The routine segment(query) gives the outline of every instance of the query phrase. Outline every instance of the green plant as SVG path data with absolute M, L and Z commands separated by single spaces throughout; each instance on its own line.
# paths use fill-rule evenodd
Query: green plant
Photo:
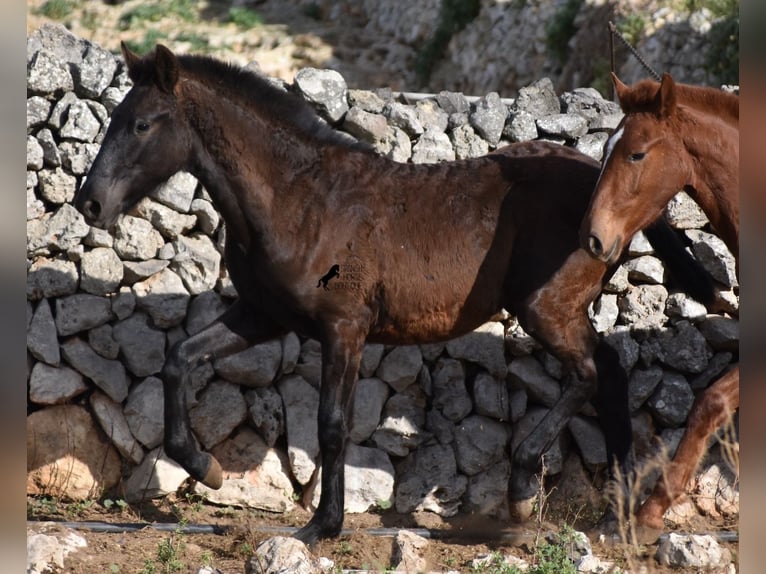
M 142 26 L 147 22 L 157 22 L 166 17 L 170 17 L 188 22 L 193 21 L 198 18 L 198 9 L 195 0 L 161 0 L 153 2 L 147 2 L 139 4 L 123 13 L 120 17 L 118 25 L 121 30 L 127 30 Z
M 632 13 L 626 15 L 618 20 L 615 24 L 616 28 L 620 32 L 627 42 L 633 45 L 637 44 L 642 37 L 646 28 L 647 21 L 645 15 L 636 13 Z
M 174 536 L 171 536 L 158 543 L 157 555 L 157 559 L 161 566 L 163 574 L 167 574 L 180 571 L 185 567 L 180 557 L 185 547 L 184 542 L 180 536 L 176 536 L 174 541 Z
M 94 504 L 94 500 L 89 499 L 82 501 L 78 501 L 67 504 L 64 511 L 67 516 L 71 516 L 78 517 L 85 515 L 88 511 Z
M 137 41 L 127 40 L 126 43 L 132 52 L 142 55 L 154 49 L 157 43 L 167 40 L 167 35 L 159 30 L 151 29 L 146 31 L 146 33 L 142 39 Z
M 250 8 L 243 6 L 235 6 L 230 8 L 227 15 L 227 20 L 242 29 L 251 29 L 263 24 L 263 20 L 260 14 L 256 11 Z
M 576 574 L 576 569 L 572 558 L 575 535 L 575 531 L 569 525 L 564 525 L 559 532 L 555 534 L 552 541 L 546 541 L 536 547 L 534 554 L 534 565 L 527 570 L 527 574 Z
M 53 20 L 63 20 L 72 13 L 77 4 L 77 0 L 48 0 L 36 10 L 36 14 L 44 16 Z
M 722 83 L 739 84 L 739 16 L 738 12 L 739 4 L 737 0 L 735 10 L 714 23 L 708 35 L 708 47 L 706 57 L 706 70 L 717 78 Z
M 106 498 L 102 502 L 103 507 L 108 510 L 114 510 L 119 513 L 123 513 L 128 508 L 128 504 L 125 500 L 121 499 L 114 500 Z
M 238 550 L 240 555 L 245 558 L 248 558 L 253 555 L 254 551 L 253 546 L 248 542 L 246 541 L 241 543 Z

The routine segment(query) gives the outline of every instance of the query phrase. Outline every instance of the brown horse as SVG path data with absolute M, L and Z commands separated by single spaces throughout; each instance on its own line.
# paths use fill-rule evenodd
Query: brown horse
M 660 83 L 646 80 L 629 88 L 613 75 L 617 95 L 625 116 L 607 143 L 601 176 L 581 229 L 582 244 L 597 260 L 613 263 L 634 233 L 652 222 L 665 208 L 671 198 L 682 188 L 699 204 L 738 262 L 739 214 L 739 160 L 738 97 L 720 90 L 676 84 L 666 73 Z M 671 463 L 652 493 L 639 510 L 636 521 L 644 540 L 654 538 L 663 527 L 663 513 L 684 491 L 705 450 L 709 436 L 732 416 L 739 404 L 739 369 L 738 364 L 698 396 L 689 415 L 686 431 Z
M 539 142 L 509 146 L 482 158 L 434 165 L 401 164 L 391 161 L 323 124 L 305 102 L 254 74 L 205 57 L 175 55 L 162 45 L 142 59 L 122 47 L 133 87 L 114 111 L 103 144 L 74 203 L 92 225 L 104 227 L 180 169 L 200 179 L 226 222 L 225 260 L 239 298 L 216 322 L 171 348 L 161 375 L 164 383 L 166 452 L 198 480 L 214 488 L 221 487 L 222 471 L 214 457 L 199 450 L 190 428 L 183 388 L 192 369 L 202 361 L 239 351 L 292 330 L 322 343 L 322 370 L 318 424 L 323 474 L 320 503 L 310 522 L 295 535 L 306 542 L 337 535 L 343 525 L 344 461 L 349 415 L 364 341 L 411 344 L 449 339 L 472 330 L 503 308 L 517 315 L 523 327 L 579 377 L 514 454 L 510 496 L 521 508 L 535 493 L 540 457 L 572 415 L 591 396 L 597 377 L 609 382 L 598 386 L 598 407 L 606 429 L 609 456 L 624 463 L 631 441 L 626 375 L 614 350 L 599 340 L 587 317 L 587 309 L 615 267 L 593 259 L 579 245 L 579 226 L 598 176 L 598 163 L 569 147 Z M 673 232 L 663 220 L 652 232 L 660 247 Z M 668 252 L 684 254 L 681 245 L 667 241 Z

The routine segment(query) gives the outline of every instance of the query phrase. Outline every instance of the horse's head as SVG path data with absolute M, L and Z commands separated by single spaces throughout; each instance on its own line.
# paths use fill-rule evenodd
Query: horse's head
M 626 86 L 613 74 L 617 95 L 625 116 L 605 145 L 601 174 L 581 227 L 581 244 L 593 257 L 611 264 L 619 258 L 626 244 L 636 232 L 646 227 L 660 216 L 670 199 L 688 183 L 691 171 L 686 155 L 681 153 L 683 146 L 674 118 L 678 113 L 675 84 L 668 74 L 664 75 L 661 83 L 645 81 L 631 87 Z
M 189 153 L 191 138 L 180 115 L 179 94 L 179 64 L 174 54 L 159 44 L 153 53 L 140 59 L 122 43 L 122 51 L 133 86 L 124 99 L 114 110 L 103 143 L 84 184 L 76 194 L 74 205 L 85 217 L 89 224 L 99 227 L 108 227 L 124 211 L 185 166 Z

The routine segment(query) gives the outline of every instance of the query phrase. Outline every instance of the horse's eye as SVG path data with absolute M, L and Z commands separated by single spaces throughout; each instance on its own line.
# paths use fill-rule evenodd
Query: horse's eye
M 149 122 L 142 120 L 138 120 L 135 124 L 134 129 L 135 133 L 140 134 L 146 133 L 150 128 L 150 126 Z
M 642 160 L 645 156 L 645 153 L 641 152 L 638 152 L 630 154 L 628 158 L 630 162 L 638 162 Z

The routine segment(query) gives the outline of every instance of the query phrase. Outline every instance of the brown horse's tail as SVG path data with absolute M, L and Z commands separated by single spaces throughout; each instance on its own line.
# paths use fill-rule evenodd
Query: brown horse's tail
M 709 307 L 715 302 L 715 292 L 713 280 L 708 271 L 686 249 L 683 241 L 663 216 L 643 231 L 658 255 L 664 262 L 670 273 L 672 282 L 679 289 L 697 301 Z

